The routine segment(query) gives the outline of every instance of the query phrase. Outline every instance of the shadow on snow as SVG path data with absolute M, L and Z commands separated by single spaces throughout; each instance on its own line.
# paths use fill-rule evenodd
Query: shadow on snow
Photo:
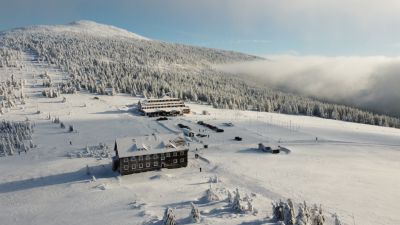
M 43 177 L 33 178 L 23 180 L 0 183 L 0 193 L 7 193 L 45 187 L 56 185 L 72 183 L 81 182 L 90 180 L 92 175 L 96 177 L 96 179 L 103 178 L 107 178 L 116 177 L 118 173 L 114 173 L 109 165 L 105 164 L 106 165 L 102 165 L 91 167 L 90 166 L 91 175 L 88 175 L 87 174 L 86 167 L 73 172 L 70 172 L 52 175 L 47 176 Z

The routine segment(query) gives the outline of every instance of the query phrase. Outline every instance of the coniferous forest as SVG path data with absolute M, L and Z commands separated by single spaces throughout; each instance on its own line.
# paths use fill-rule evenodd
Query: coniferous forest
M 111 38 L 65 31 L 59 32 L 32 27 L 28 28 L 11 30 L 0 34 L 0 66 L 19 66 L 14 62 L 21 57 L 21 51 L 33 53 L 37 61 L 49 63 L 61 69 L 69 75 L 69 79 L 60 88 L 62 93 L 73 93 L 77 91 L 86 90 L 92 93 L 105 94 L 111 89 L 111 93 L 126 93 L 134 96 L 159 97 L 166 95 L 181 98 L 188 101 L 207 103 L 217 108 L 224 108 L 244 110 L 252 110 L 310 116 L 383 126 L 395 127 L 400 128 L 400 119 L 384 115 L 377 114 L 352 107 L 324 102 L 309 98 L 274 90 L 246 81 L 246 77 L 226 73 L 216 70 L 213 65 L 219 64 L 262 59 L 258 57 L 235 52 L 168 43 L 157 41 L 122 37 L 118 38 Z

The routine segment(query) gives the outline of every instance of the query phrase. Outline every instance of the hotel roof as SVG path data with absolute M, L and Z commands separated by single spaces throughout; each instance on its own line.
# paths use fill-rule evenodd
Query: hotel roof
M 152 134 L 154 135 L 149 135 L 137 137 L 128 137 L 120 138 L 116 139 L 116 143 L 119 157 L 126 157 L 143 155 L 163 153 L 185 150 L 187 149 L 186 142 L 183 136 L 179 135 L 175 135 L 167 134 L 160 135 Z

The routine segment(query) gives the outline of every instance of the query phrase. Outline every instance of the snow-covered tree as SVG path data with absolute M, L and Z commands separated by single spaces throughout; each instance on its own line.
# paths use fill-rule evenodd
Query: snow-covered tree
M 193 203 L 191 203 L 191 208 L 192 206 L 191 213 L 191 218 L 194 223 L 196 223 L 200 222 L 200 213 L 198 207 Z
M 176 219 L 175 214 L 173 209 L 169 207 L 168 206 L 165 210 L 163 220 L 163 225 L 176 225 Z
M 284 207 L 285 203 L 281 201 L 277 202 L 273 202 L 272 205 L 273 218 L 278 221 L 283 221 L 284 219 Z
M 216 194 L 211 185 L 210 185 L 209 189 L 206 191 L 206 195 L 207 199 L 209 202 L 218 201 L 220 200 L 218 195 Z
M 235 195 L 234 200 L 233 198 L 232 209 L 235 211 L 240 213 L 245 211 L 245 207 L 242 204 L 240 194 L 238 188 L 236 188 Z
M 323 215 L 322 206 L 321 206 L 318 208 L 317 204 L 316 206 L 315 204 L 311 211 L 311 225 L 323 225 L 325 222 L 325 216 Z
M 288 198 L 287 203 L 284 204 L 283 213 L 284 219 L 284 223 L 287 225 L 294 225 L 294 216 L 295 218 L 294 212 L 294 208 L 293 203 L 291 199 L 289 199 Z
M 246 211 L 249 211 L 247 212 L 252 213 L 254 210 L 254 208 L 251 200 L 249 199 L 247 199 L 247 207 Z
M 334 219 L 334 225 L 342 225 L 342 223 L 339 218 L 337 214 L 336 213 L 333 215 Z
M 299 206 L 298 213 L 296 217 L 296 220 L 295 225 L 310 225 L 310 213 L 306 203 L 305 201 L 304 204 L 300 204 Z
M 233 197 L 231 191 L 228 190 L 227 199 L 228 203 L 231 204 L 233 203 Z

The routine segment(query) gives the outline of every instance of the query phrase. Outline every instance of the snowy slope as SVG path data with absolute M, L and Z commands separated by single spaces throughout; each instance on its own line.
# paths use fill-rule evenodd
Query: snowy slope
M 83 92 L 52 99 L 42 97 L 40 93 L 43 88 L 35 75 L 48 71 L 57 83 L 67 76 L 55 68 L 32 61 L 27 55 L 24 68 L 0 68 L 0 77 L 13 73 L 16 77 L 28 80 L 25 92 L 29 97 L 24 105 L 20 105 L 2 115 L 2 119 L 22 121 L 27 118 L 36 123 L 33 141 L 39 146 L 25 153 L 0 158 L 0 224 L 14 225 L 37 224 L 160 224 L 165 207 L 174 207 L 179 224 L 189 224 L 190 201 L 198 204 L 202 217 L 202 224 L 276 224 L 271 219 L 271 201 L 291 198 L 297 203 L 304 201 L 323 205 L 329 225 L 333 223 L 330 214 L 336 213 L 348 224 L 377 225 L 400 225 L 399 207 L 400 191 L 400 130 L 310 117 L 265 113 L 214 109 L 207 105 L 190 104 L 192 114 L 162 122 L 136 115 L 133 109 L 139 99 L 128 95 L 99 96 L 99 100 L 93 99 L 94 95 Z M 111 171 L 111 159 L 82 158 L 70 157 L 68 153 L 75 153 L 103 142 L 112 148 L 115 138 L 156 133 L 179 132 L 178 123 L 186 124 L 196 132 L 205 129 L 195 123 L 200 120 L 223 127 L 225 133 L 216 133 L 206 129 L 201 133 L 209 134 L 211 138 L 202 138 L 203 143 L 209 144 L 209 149 L 202 149 L 200 144 L 195 141 L 190 144 L 189 167 L 180 169 L 157 171 L 121 177 Z M 231 211 L 226 201 L 208 202 L 203 198 L 210 185 L 209 177 L 219 176 L 220 182 L 212 185 L 223 200 L 228 190 L 232 191 L 238 188 L 242 195 L 251 197 L 258 214 L 237 214 Z M 259 142 L 278 143 L 290 150 L 289 154 L 271 155 L 254 150 Z M 48 120 L 48 114 L 53 118 L 58 117 L 67 125 L 72 124 L 78 132 L 70 133 Z M 86 172 L 86 164 L 90 167 L 91 172 L 96 178 L 95 182 Z M 231 140 L 236 136 L 244 137 L 242 143 Z M 224 122 L 231 122 L 235 125 L 231 127 L 224 126 Z M 194 153 L 201 154 L 201 159 L 194 159 Z M 200 115 L 206 109 L 211 115 Z M 62 103 L 62 97 L 66 97 L 66 102 Z
M 18 28 L 11 31 L 16 32 L 20 31 L 26 33 L 26 32 L 43 33 L 61 34 L 66 33 L 70 34 L 85 35 L 108 38 L 123 38 L 139 40 L 150 40 L 150 39 L 128 31 L 124 29 L 118 28 L 114 26 L 97 23 L 93 21 L 83 20 L 78 20 L 80 21 L 75 21 L 65 25 L 42 25 L 34 26 L 23 28 Z

